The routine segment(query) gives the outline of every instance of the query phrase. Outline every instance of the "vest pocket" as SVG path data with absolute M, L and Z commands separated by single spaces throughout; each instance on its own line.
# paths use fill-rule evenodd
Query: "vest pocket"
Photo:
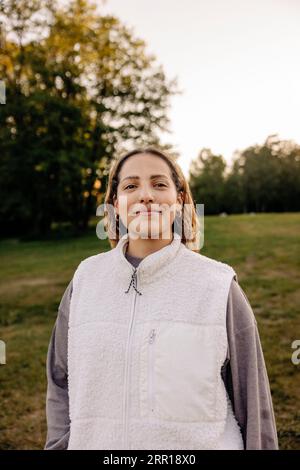
M 183 322 L 161 322 L 154 324 L 147 324 L 142 338 L 140 361 L 140 404 L 141 416 L 168 421 L 194 422 L 219 420 L 217 401 L 223 393 L 220 373 L 224 352 L 221 345 L 222 341 L 220 333 L 224 336 L 224 332 L 216 325 L 202 325 Z

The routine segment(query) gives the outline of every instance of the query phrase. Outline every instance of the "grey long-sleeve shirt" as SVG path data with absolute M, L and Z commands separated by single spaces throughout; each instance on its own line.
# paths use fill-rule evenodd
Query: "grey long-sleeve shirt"
M 245 450 L 260 449 L 278 449 L 277 433 L 269 382 L 255 317 L 246 295 L 236 280 L 233 279 L 228 296 L 226 324 L 227 323 L 228 353 L 221 372 L 224 383 L 232 403 L 235 416 L 241 428 Z M 48 382 L 46 402 L 47 423 L 48 427 L 45 450 L 63 450 L 68 448 L 70 429 L 68 383 L 67 351 L 68 341 L 68 324 L 72 291 L 72 279 L 65 291 L 60 303 L 57 317 L 50 340 L 47 357 L 47 378 Z M 142 259 L 126 255 L 128 261 L 136 267 Z

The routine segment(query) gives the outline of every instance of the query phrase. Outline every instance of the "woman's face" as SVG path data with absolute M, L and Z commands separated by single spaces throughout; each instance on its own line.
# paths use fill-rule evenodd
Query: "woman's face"
M 134 238 L 163 238 L 170 239 L 172 236 L 172 226 L 176 213 L 181 207 L 182 200 L 175 187 L 168 164 L 161 158 L 157 156 L 149 154 L 137 154 L 128 158 L 123 165 L 119 174 L 119 182 L 117 190 L 117 198 L 114 203 L 115 209 L 123 224 Z

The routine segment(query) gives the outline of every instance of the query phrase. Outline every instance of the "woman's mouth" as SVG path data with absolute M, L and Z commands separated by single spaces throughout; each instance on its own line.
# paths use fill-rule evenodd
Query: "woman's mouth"
M 154 214 L 160 214 L 163 212 L 161 211 L 138 211 L 137 210 L 136 215 L 146 215 L 148 216 Z

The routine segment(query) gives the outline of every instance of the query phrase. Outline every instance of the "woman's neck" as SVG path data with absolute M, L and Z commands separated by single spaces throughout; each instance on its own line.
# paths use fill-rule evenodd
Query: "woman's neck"
M 139 238 L 137 239 L 133 239 L 129 237 L 128 242 L 126 253 L 130 256 L 138 258 L 144 258 L 149 255 L 163 248 L 171 243 L 173 239 L 173 234 L 171 239 L 143 239 Z

